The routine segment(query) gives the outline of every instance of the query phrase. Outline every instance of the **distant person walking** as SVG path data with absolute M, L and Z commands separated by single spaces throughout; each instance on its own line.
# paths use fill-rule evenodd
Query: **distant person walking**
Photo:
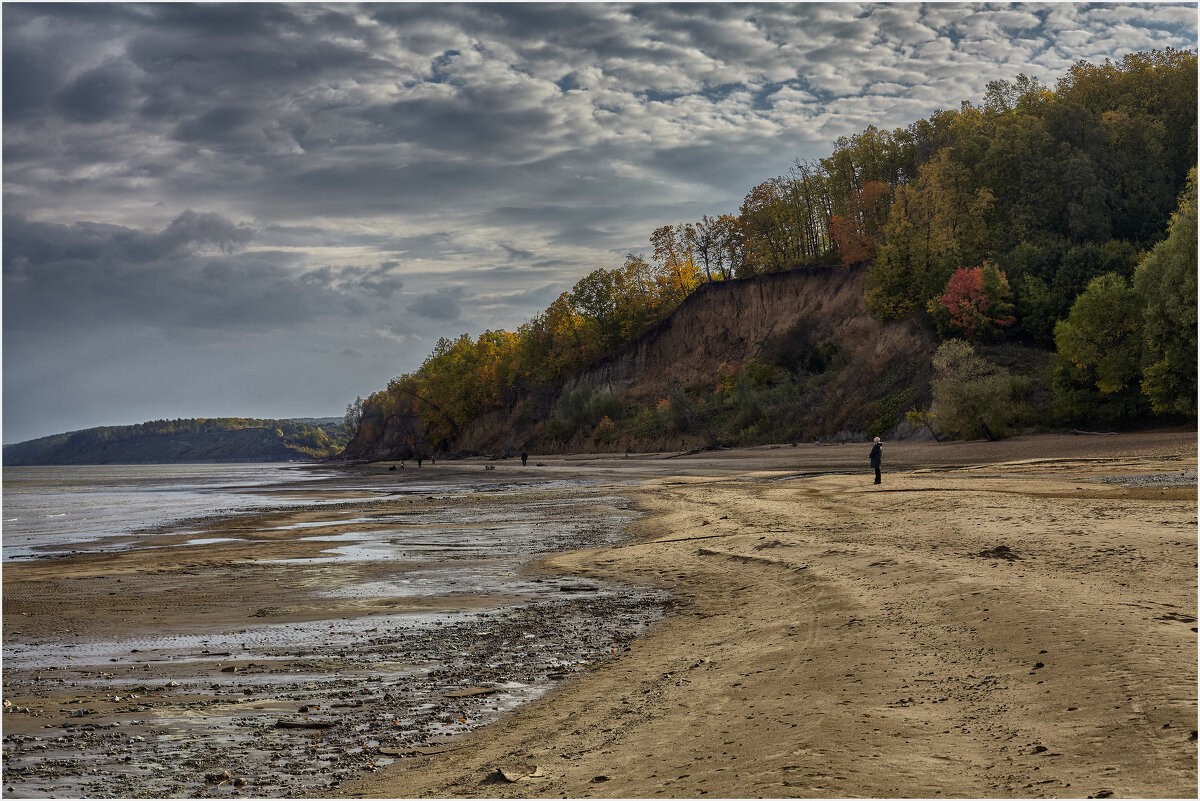
M 875 478 L 874 484 L 881 484 L 881 471 L 882 449 L 882 444 L 879 437 L 875 437 L 873 447 L 870 452 L 869 459 L 870 465 L 874 468 Z
M 522 467 L 527 465 L 528 454 L 526 452 L 522 452 L 520 457 L 521 459 Z

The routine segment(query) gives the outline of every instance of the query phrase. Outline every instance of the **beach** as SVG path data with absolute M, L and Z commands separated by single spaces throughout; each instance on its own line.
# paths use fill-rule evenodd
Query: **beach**
M 872 486 L 865 446 L 813 446 L 723 454 L 725 468 L 651 479 L 635 496 L 644 511 L 625 546 L 553 557 L 547 567 L 593 577 L 619 576 L 670 589 L 679 604 L 674 615 L 622 654 L 501 723 L 464 738 L 452 751 L 397 764 L 347 789 L 355 796 L 454 797 L 1194 797 L 1196 793 L 1196 441 L 1191 434 L 1031 437 L 995 443 L 885 445 L 883 485 Z
M 397 472 L 377 464 L 329 474 L 321 489 L 347 498 L 319 508 L 261 511 L 162 534 L 161 546 L 4 565 L 5 701 L 4 715 L 6 796 L 35 795 L 56 777 L 35 775 L 15 794 L 8 786 L 16 768 L 53 749 L 149 758 L 138 746 L 186 709 L 202 730 L 206 718 L 242 716 L 264 754 L 253 774 L 214 753 L 149 774 L 130 769 L 124 788 L 152 787 L 160 794 L 221 796 L 480 797 L 1193 797 L 1196 793 L 1196 433 L 1162 431 L 1136 434 L 1028 436 L 994 443 L 885 443 L 883 484 L 874 487 L 865 444 L 772 446 L 684 455 L 534 456 L 524 471 L 517 460 L 463 461 L 424 468 L 459 487 L 478 476 L 514 480 L 512 491 L 363 500 L 362 488 L 395 484 Z M 328 586 L 372 586 L 414 568 L 395 562 L 327 560 L 334 538 L 378 526 L 392 531 L 430 504 L 454 516 L 542 523 L 585 520 L 490 594 L 329 593 Z M 15 672 L 7 660 L 9 642 L 127 641 L 163 632 L 213 638 L 267 622 L 293 627 L 285 644 L 249 643 L 258 656 L 189 643 L 188 672 L 205 682 L 169 687 L 179 661 L 114 655 L 110 676 Z M 423 697 L 404 696 L 415 665 L 436 657 L 445 675 L 422 674 Z M 412 623 L 427 612 L 450 625 L 444 633 Z M 275 559 L 302 560 L 286 575 L 259 563 Z M 277 720 L 329 726 L 275 730 Z M 165 546 L 184 537 L 207 541 L 190 548 Z M 513 658 L 525 637 L 540 648 Z M 306 625 L 324 626 L 319 645 Z

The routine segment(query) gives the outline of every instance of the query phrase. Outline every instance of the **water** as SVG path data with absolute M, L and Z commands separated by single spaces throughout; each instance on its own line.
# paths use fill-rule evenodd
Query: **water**
M 553 480 L 532 474 L 454 470 L 397 471 L 391 474 L 278 465 L 176 465 L 5 469 L 3 559 L 11 565 L 67 555 L 160 549 L 165 556 L 188 549 L 188 562 L 209 555 L 204 570 L 170 572 L 172 585 L 226 580 L 232 576 L 291 588 L 270 602 L 330 609 L 313 621 L 272 621 L 277 609 L 258 597 L 230 623 L 213 624 L 199 612 L 170 630 L 143 623 L 118 636 L 99 636 L 85 624 L 25 637 L 16 613 L 3 642 L 5 696 L 21 708 L 5 714 L 5 797 L 228 797 L 231 786 L 204 779 L 227 770 L 249 782 L 237 795 L 276 797 L 334 794 L 340 783 L 403 753 L 485 725 L 595 661 L 617 652 L 665 610 L 664 596 L 611 583 L 531 573 L 524 567 L 543 553 L 614 544 L 633 515 L 618 489 L 595 481 Z M 321 512 L 319 520 L 240 522 L 235 533 L 209 529 L 212 516 L 305 509 Z M 276 721 L 294 715 L 305 704 L 338 723 L 318 737 L 277 728 Z M 271 558 L 220 558 L 221 548 L 278 547 L 280 538 L 321 552 Z M 133 575 L 103 587 L 98 595 L 115 595 L 127 610 L 139 606 Z M 484 697 L 457 697 L 453 691 L 482 685 L 494 691 Z
M 327 471 L 298 466 L 271 464 L 229 465 L 141 465 L 5 467 L 3 471 L 3 560 L 33 559 L 49 550 L 68 548 L 96 549 L 105 547 L 100 540 L 187 519 L 278 504 L 280 499 L 267 489 L 285 487 L 293 490 L 327 475 Z

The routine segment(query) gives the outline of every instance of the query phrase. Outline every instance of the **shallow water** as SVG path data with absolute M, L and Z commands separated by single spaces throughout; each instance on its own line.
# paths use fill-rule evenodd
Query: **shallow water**
M 263 489 L 282 485 L 294 491 L 302 485 L 325 477 L 327 472 L 296 465 L 261 464 L 203 465 L 138 465 L 6 467 L 3 472 L 3 560 L 31 559 L 49 549 L 70 548 L 85 550 L 103 549 L 105 538 L 201 516 L 265 507 L 279 502 Z
M 298 598 L 381 599 L 447 599 L 446 610 L 381 614 L 279 624 L 252 616 L 236 628 L 198 633 L 150 631 L 118 639 L 97 639 L 81 632 L 3 641 L 5 696 L 73 698 L 66 723 L 33 735 L 5 736 L 5 797 L 147 796 L 176 797 L 287 796 L 334 793 L 342 780 L 387 763 L 406 749 L 428 746 L 495 720 L 595 661 L 620 650 L 664 612 L 666 597 L 623 586 L 527 573 L 525 566 L 542 553 L 615 543 L 634 514 L 610 486 L 533 478 L 482 480 L 407 474 L 380 481 L 279 466 L 173 466 L 165 469 L 117 468 L 5 471 L 5 532 L 5 560 L 50 557 L 62 551 L 107 551 L 144 547 L 139 532 L 197 534 L 180 542 L 192 548 L 218 547 L 239 537 L 206 536 L 196 517 L 273 507 L 305 508 L 359 497 L 370 501 L 348 513 L 332 512 L 329 520 L 263 528 L 263 532 L 295 531 L 297 540 L 329 545 L 320 557 L 255 561 L 256 569 L 287 573 Z M 305 706 L 337 724 L 317 733 L 276 728 Z M 298 580 L 297 575 L 327 576 L 337 564 L 371 570 L 340 571 L 338 584 Z M 494 690 L 477 698 L 446 695 L 476 685 Z M 378 507 L 378 500 L 417 500 L 411 508 Z M 227 771 L 246 785 L 204 779 Z

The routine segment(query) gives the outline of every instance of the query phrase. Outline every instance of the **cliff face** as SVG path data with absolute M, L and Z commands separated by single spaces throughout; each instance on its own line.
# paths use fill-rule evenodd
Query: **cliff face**
M 789 439 L 860 437 L 870 428 L 878 433 L 897 433 L 905 410 L 928 399 L 929 362 L 936 345 L 931 333 L 910 321 L 881 323 L 868 316 L 862 302 L 866 268 L 832 267 L 705 284 L 692 294 L 670 317 L 621 350 L 571 376 L 560 391 L 542 390 L 520 394 L 508 408 L 489 413 L 464 426 L 451 450 L 496 454 L 521 452 L 686 448 L 713 443 L 712 427 L 670 432 L 669 436 L 601 441 L 593 437 L 594 419 L 585 425 L 563 425 L 567 398 L 610 396 L 626 410 L 660 407 L 684 388 L 713 389 L 723 365 L 740 365 L 753 358 L 779 367 L 793 376 L 788 410 L 770 410 L 774 417 L 788 416 L 787 425 L 764 430 L 762 436 Z M 409 453 L 415 428 L 411 419 L 393 418 L 380 431 L 362 430 L 345 452 L 352 458 L 394 458 Z
M 388 416 L 381 426 L 376 420 L 364 419 L 358 431 L 343 451 L 339 458 L 353 460 L 363 459 L 375 461 L 411 457 L 414 451 L 414 443 L 421 441 L 419 419 L 410 414 Z M 422 453 L 429 453 L 429 448 L 421 448 Z
M 741 362 L 759 356 L 768 344 L 782 340 L 802 325 L 809 339 L 820 343 L 841 342 L 860 350 L 870 339 L 879 337 L 883 327 L 867 315 L 862 304 L 864 269 L 835 268 L 770 274 L 739 280 L 703 284 L 666 320 L 621 351 L 581 371 L 563 387 L 566 392 L 582 387 L 609 393 L 637 397 L 658 394 L 671 384 L 711 383 L 721 363 Z

